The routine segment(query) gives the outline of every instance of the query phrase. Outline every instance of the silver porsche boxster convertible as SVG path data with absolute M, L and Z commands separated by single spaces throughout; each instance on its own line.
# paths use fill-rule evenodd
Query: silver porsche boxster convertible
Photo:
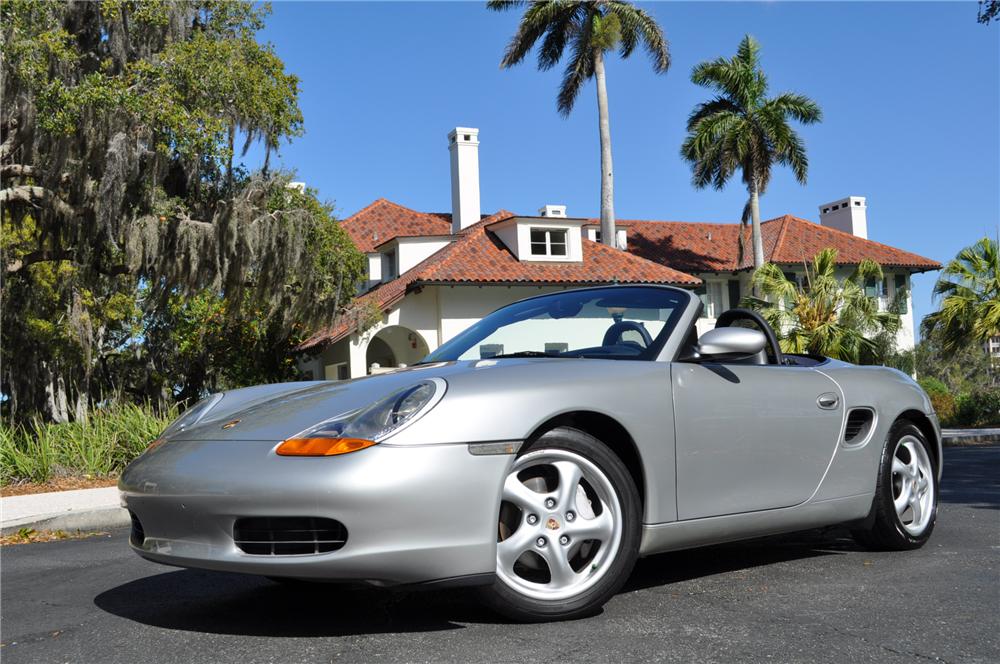
M 910 377 L 896 370 L 782 352 L 773 332 L 756 312 L 736 308 L 720 315 L 714 329 L 697 335 L 701 300 L 690 291 L 660 286 L 607 286 L 563 291 L 526 299 L 497 310 L 437 349 L 417 365 L 357 380 L 263 385 L 213 395 L 187 410 L 124 473 L 118 487 L 132 518 L 131 546 L 142 558 L 172 565 L 264 575 L 278 580 L 353 581 L 387 586 L 476 585 L 496 610 L 521 620 L 566 619 L 595 611 L 624 584 L 638 556 L 836 524 L 846 525 L 864 546 L 906 550 L 923 545 L 934 527 L 941 470 L 941 435 L 930 401 Z

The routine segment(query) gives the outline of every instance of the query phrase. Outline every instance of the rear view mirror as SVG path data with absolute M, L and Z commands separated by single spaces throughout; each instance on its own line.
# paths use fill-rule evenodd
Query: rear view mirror
M 731 359 L 754 356 L 764 350 L 767 340 L 764 334 L 758 330 L 739 327 L 725 327 L 712 329 L 700 336 L 697 347 L 697 354 L 695 359 L 703 359 L 722 358 Z

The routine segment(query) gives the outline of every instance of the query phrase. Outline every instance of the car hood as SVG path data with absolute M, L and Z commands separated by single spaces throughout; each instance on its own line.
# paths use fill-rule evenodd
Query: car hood
M 511 358 L 513 359 L 442 362 L 410 367 L 348 381 L 316 381 L 263 385 L 226 392 L 218 403 L 197 424 L 170 436 L 168 440 L 279 441 L 291 437 L 323 421 L 369 405 L 395 391 L 432 377 L 443 378 L 451 386 L 456 379 L 464 386 L 474 383 L 479 384 L 502 373 L 527 371 L 556 363 L 565 366 L 578 363 L 613 362 L 602 360 Z

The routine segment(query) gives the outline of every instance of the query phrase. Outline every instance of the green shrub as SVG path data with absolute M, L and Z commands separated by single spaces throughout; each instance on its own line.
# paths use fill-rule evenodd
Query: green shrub
M 961 395 L 957 401 L 956 410 L 954 419 L 956 424 L 970 426 L 984 427 L 991 426 L 1000 426 L 1000 387 L 993 386 L 977 388 L 966 394 Z
M 175 408 L 161 415 L 156 414 L 149 407 L 130 404 L 116 404 L 92 412 L 86 420 L 68 423 L 52 423 L 36 420 L 28 427 L 14 427 L 0 423 L 0 484 L 5 485 L 20 481 L 43 482 L 57 475 L 87 475 L 97 477 L 113 477 L 120 473 L 128 463 L 141 453 L 149 442 L 155 438 L 177 414 Z
M 955 398 L 947 387 L 942 381 L 932 377 L 923 377 L 918 382 L 927 394 L 938 417 L 941 423 L 946 426 L 956 424 L 955 420 L 957 408 L 957 404 Z

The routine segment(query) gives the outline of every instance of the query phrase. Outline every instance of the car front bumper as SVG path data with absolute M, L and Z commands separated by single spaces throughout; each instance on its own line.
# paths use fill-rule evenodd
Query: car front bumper
M 495 570 L 496 528 L 502 482 L 513 457 L 508 454 L 473 455 L 465 444 L 396 446 L 383 444 L 354 453 L 333 457 L 278 457 L 273 451 L 276 444 L 268 441 L 171 441 L 138 458 L 124 473 L 119 485 L 123 503 L 140 523 L 143 537 L 130 539 L 130 546 L 143 558 L 171 565 L 292 578 L 365 582 L 381 585 L 415 584 L 444 580 L 472 583 L 489 579 Z M 251 555 L 239 549 L 234 539 L 233 523 L 242 517 L 318 517 L 335 519 L 345 525 L 348 539 L 341 549 L 325 553 L 290 555 Z

